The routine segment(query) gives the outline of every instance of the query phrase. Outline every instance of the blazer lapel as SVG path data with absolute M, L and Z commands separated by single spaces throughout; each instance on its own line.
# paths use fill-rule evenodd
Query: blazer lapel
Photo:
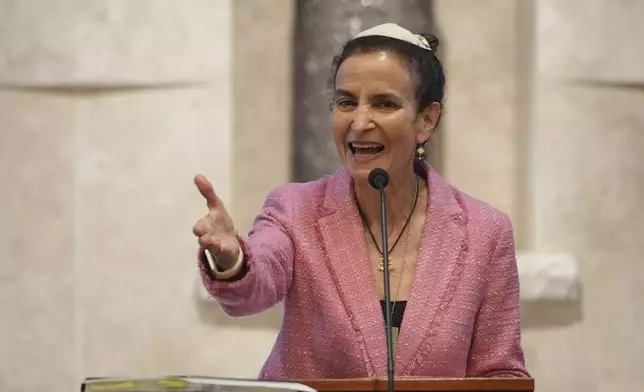
M 426 341 L 435 335 L 438 326 L 442 321 L 442 313 L 446 308 L 451 297 L 452 289 L 462 271 L 463 264 L 462 257 L 467 245 L 463 224 L 464 216 L 450 186 L 430 167 L 426 166 L 429 191 L 428 205 L 417 265 L 417 271 L 412 284 L 412 288 L 404 316 L 397 345 L 396 362 L 396 375 L 409 375 L 417 364 L 417 359 L 422 353 L 420 349 Z
M 358 334 L 369 376 L 374 377 L 379 374 L 386 374 L 386 354 L 385 331 L 382 313 L 373 279 L 361 220 L 352 193 L 352 182 L 349 174 L 343 169 L 328 181 L 324 205 L 325 213 L 318 221 L 320 231 L 323 238 L 328 258 L 328 266 L 340 296 L 340 300 L 346 309 L 355 330 Z

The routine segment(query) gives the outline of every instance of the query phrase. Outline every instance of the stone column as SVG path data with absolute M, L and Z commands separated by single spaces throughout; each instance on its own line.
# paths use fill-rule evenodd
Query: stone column
M 414 32 L 433 32 L 433 26 L 430 0 L 299 0 L 297 4 L 295 38 L 295 50 L 294 139 L 294 181 L 313 180 L 337 170 L 340 166 L 330 132 L 329 123 L 331 96 L 331 64 L 333 57 L 339 54 L 344 43 L 360 31 L 385 22 L 397 23 Z
M 631 1 L 569 1 L 545 0 L 537 2 L 535 105 L 533 129 L 531 133 L 530 180 L 533 197 L 534 248 L 546 252 L 568 252 L 578 257 L 583 285 L 583 299 L 580 323 L 573 326 L 532 331 L 525 338 L 526 345 L 536 353 L 530 365 L 541 391 L 597 391 L 639 390 L 644 383 L 644 341 L 641 336 L 644 326 L 644 303 L 641 292 L 644 281 L 644 127 L 644 30 L 642 23 L 644 3 Z M 552 317 L 551 313 L 544 313 L 542 317 Z

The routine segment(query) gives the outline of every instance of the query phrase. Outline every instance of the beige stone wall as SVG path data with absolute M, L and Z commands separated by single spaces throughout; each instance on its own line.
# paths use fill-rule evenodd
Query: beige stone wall
M 561 328 L 544 329 L 526 336 L 536 355 L 533 366 L 544 388 L 565 385 L 574 390 L 596 391 L 639 390 L 644 384 L 644 344 L 640 335 L 644 328 L 644 303 L 639 293 L 644 281 L 644 242 L 644 140 L 644 51 L 642 19 L 644 15 L 644 3 L 625 1 L 602 2 L 541 0 L 536 7 L 536 58 L 534 116 L 530 170 L 534 204 L 534 247 L 547 251 L 567 251 L 579 257 L 583 292 L 580 322 Z
M 73 118 L 69 116 L 74 104 L 69 99 L 28 93 L 2 91 L 0 95 L 0 118 L 3 125 L 0 134 L 0 181 L 2 188 L 0 195 L 0 248 L 2 252 L 0 267 L 0 361 L 0 388 L 12 392 L 26 389 L 43 390 L 48 383 L 57 383 L 56 391 L 72 390 L 75 379 L 76 339 L 75 320 L 74 205 L 74 172 L 73 149 L 69 142 L 73 137 Z M 40 257 L 45 252 L 46 260 Z
M 271 349 L 281 318 L 281 308 L 244 319 L 227 318 L 205 294 L 196 275 L 191 225 L 206 211 L 191 179 L 198 171 L 209 176 L 243 232 L 247 231 L 270 189 L 290 179 L 291 133 L 291 61 L 294 3 L 289 0 L 21 1 L 0 0 L 0 182 L 0 252 L 0 389 L 7 392 L 33 390 L 69 391 L 83 376 L 182 373 L 254 377 Z M 642 280 L 644 188 L 642 93 L 644 73 L 640 2 L 560 2 L 552 0 L 434 0 L 448 79 L 446 113 L 441 132 L 440 169 L 453 184 L 511 214 L 521 249 L 520 269 L 546 275 L 556 260 L 578 259 L 583 296 L 543 295 L 543 277 L 522 281 L 530 300 L 549 299 L 525 305 L 524 346 L 539 391 L 637 390 L 644 382 L 639 368 L 644 364 L 644 349 L 638 336 L 644 328 L 644 302 L 638 299 Z M 575 268 L 567 268 L 561 292 L 566 293 Z
M 219 312 L 215 303 L 204 297 L 196 272 L 196 242 L 191 232 L 193 223 L 207 211 L 191 180 L 196 173 L 205 173 L 244 226 L 270 186 L 287 179 L 288 93 L 282 96 L 288 76 L 288 8 L 262 14 L 264 29 L 251 32 L 239 28 L 241 20 L 229 0 L 61 1 L 0 1 L 0 183 L 0 253 L 0 390 L 7 392 L 31 390 L 74 391 L 82 377 L 96 375 L 145 375 L 186 373 L 255 377 L 273 343 L 275 330 L 261 328 L 275 324 L 276 312 L 248 320 L 231 322 Z M 250 67 L 259 63 L 271 66 L 272 72 L 250 73 Z M 236 40 L 255 43 L 246 53 Z M 247 2 L 246 17 L 256 10 Z M 247 171 L 246 184 L 237 170 Z
M 481 1 L 473 0 L 434 0 L 436 19 L 444 46 L 441 57 L 446 73 L 445 115 L 441 130 L 443 139 L 442 172 L 454 185 L 508 213 L 516 225 L 520 220 L 521 201 L 517 193 L 520 186 L 520 158 L 518 149 L 521 135 L 518 117 L 520 87 L 517 82 L 519 73 L 517 52 L 522 43 L 518 30 L 519 22 L 516 17 L 518 5 L 516 1 L 498 0 Z
M 291 0 L 246 0 L 233 2 L 233 107 L 234 134 L 233 139 L 233 214 L 240 231 L 247 232 L 270 190 L 278 185 L 291 180 L 292 131 L 291 127 L 292 105 L 292 54 L 295 5 Z

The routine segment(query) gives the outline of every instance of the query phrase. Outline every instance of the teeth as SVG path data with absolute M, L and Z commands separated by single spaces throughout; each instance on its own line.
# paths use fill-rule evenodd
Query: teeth
M 377 154 L 383 151 L 384 147 L 382 144 L 369 142 L 362 142 L 358 143 L 350 142 L 349 147 L 351 151 L 355 156 L 355 154 L 362 155 L 368 155 Z
M 378 148 L 383 146 L 381 144 L 373 143 L 351 143 L 352 147 L 357 148 Z

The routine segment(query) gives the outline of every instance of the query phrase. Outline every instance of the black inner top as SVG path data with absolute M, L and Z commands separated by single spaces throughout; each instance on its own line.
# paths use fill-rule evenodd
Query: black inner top
M 401 326 L 404 313 L 406 307 L 407 301 L 392 301 L 391 304 L 394 309 L 392 316 L 392 327 L 396 328 L 400 328 Z M 380 303 L 383 315 L 383 319 L 386 323 L 385 301 L 381 299 Z

